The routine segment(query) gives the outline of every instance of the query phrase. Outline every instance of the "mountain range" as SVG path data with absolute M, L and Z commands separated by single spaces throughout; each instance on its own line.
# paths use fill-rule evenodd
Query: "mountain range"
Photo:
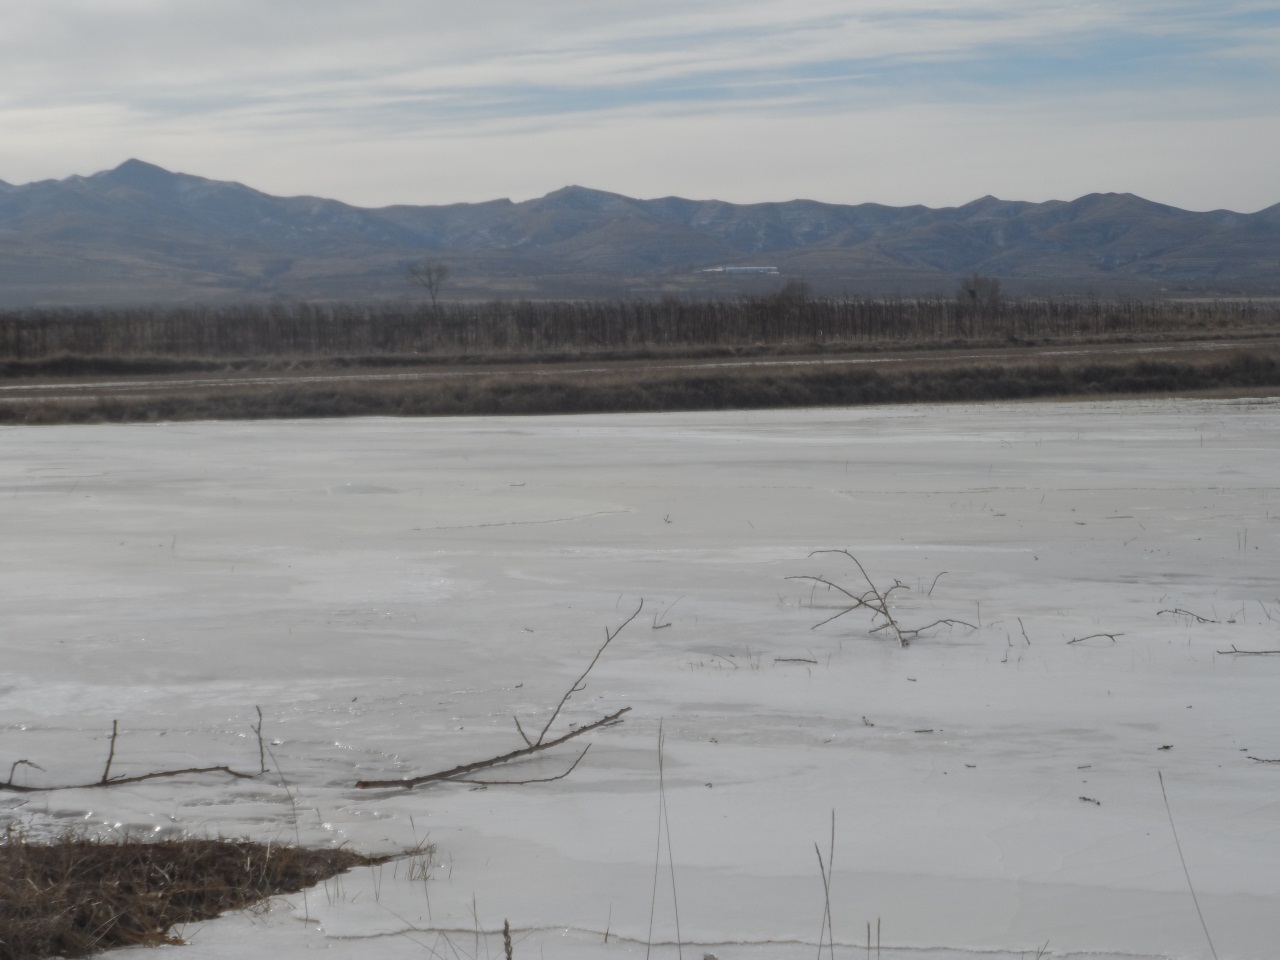
M 719 296 L 770 291 L 790 279 L 804 279 L 819 294 L 951 295 L 962 277 L 976 272 L 999 278 L 1007 292 L 1026 295 L 1271 296 L 1280 294 L 1280 204 L 1252 214 L 1186 211 L 1126 194 L 1092 194 L 1072 201 L 1022 202 L 985 197 L 959 207 L 836 205 L 806 200 L 748 205 L 667 197 L 645 201 L 573 185 L 529 201 L 363 208 L 316 197 L 276 197 L 243 185 L 168 171 L 135 159 L 106 172 L 21 185 L 0 182 L 0 307 L 291 300 L 401 299 L 423 294 L 405 279 L 409 264 L 433 259 L 451 268 L 440 295 L 446 299 L 693 295 Z M 776 267 L 777 275 L 717 270 L 733 266 Z

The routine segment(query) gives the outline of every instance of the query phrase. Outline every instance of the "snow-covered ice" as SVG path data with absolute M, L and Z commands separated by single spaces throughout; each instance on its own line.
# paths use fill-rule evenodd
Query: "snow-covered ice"
M 885 956 L 906 960 L 1051 956 L 1202 958 L 1209 955 L 1170 829 L 1156 771 L 1162 771 L 1187 864 L 1221 960 L 1280 956 L 1280 766 L 1248 758 L 1280 758 L 1280 657 L 1219 655 L 1219 649 L 1280 649 L 1280 401 L 1162 400 L 539 418 L 396 419 L 3 428 L 0 433 L 0 776 L 19 758 L 18 783 L 77 783 L 101 776 L 113 718 L 121 723 L 112 774 L 214 764 L 257 770 L 256 705 L 264 711 L 270 773 L 250 781 L 203 775 L 127 786 L 0 797 L 0 824 L 153 834 L 229 835 L 389 852 L 429 839 L 437 849 L 425 882 L 411 860 L 353 872 L 302 895 L 186 930 L 180 958 L 299 956 L 318 948 L 335 957 L 499 956 L 502 919 L 516 930 L 516 957 L 639 957 L 646 953 L 658 855 L 654 956 L 677 955 L 667 840 L 659 844 L 658 728 L 663 725 L 670 848 L 685 956 L 753 960 L 811 957 L 818 944 L 824 895 L 814 843 L 827 855 L 834 810 L 833 929 L 840 957 L 860 957 L 878 922 Z M 357 791 L 353 781 L 427 773 L 520 747 L 513 716 L 536 730 L 605 638 L 644 599 L 643 611 L 610 646 L 554 730 L 631 706 L 623 724 L 581 738 L 593 747 L 571 777 L 533 786 Z M 849 548 L 891 600 L 904 627 L 949 617 L 978 627 L 938 627 L 900 649 L 860 610 L 813 630 L 839 609 L 838 595 L 794 576 L 820 575 L 863 592 L 855 566 L 827 548 Z M 577 753 L 571 746 L 494 776 L 552 777 Z

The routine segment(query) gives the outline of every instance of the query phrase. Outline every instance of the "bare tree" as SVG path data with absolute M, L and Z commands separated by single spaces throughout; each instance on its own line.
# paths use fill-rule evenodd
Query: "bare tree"
M 977 305 L 986 305 L 1000 302 L 1002 295 L 1000 282 L 998 278 L 975 273 L 962 279 L 957 290 L 957 298 L 962 302 Z
M 807 302 L 811 296 L 811 288 L 808 280 L 794 278 L 787 280 L 775 296 L 780 303 L 788 303 L 801 304 Z
M 410 266 L 407 272 L 407 279 L 411 282 L 419 285 L 426 289 L 431 299 L 432 307 L 436 307 L 440 286 L 449 278 L 451 270 L 444 262 L 426 260 Z

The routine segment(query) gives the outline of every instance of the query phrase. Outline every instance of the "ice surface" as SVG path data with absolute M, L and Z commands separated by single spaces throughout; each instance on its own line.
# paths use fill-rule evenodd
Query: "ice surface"
M 639 957 L 646 953 L 659 849 L 654 956 L 678 953 L 666 840 L 659 848 L 658 723 L 665 730 L 666 796 L 683 954 L 749 960 L 813 956 L 824 905 L 815 842 L 826 852 L 836 818 L 832 903 L 837 956 L 860 957 L 878 920 L 885 956 L 909 960 L 1048 956 L 1208 957 L 1160 794 L 1161 770 L 1190 871 L 1221 960 L 1280 956 L 1280 767 L 1247 759 L 1280 757 L 1280 657 L 1224 657 L 1219 649 L 1280 649 L 1280 402 L 1175 400 L 547 418 L 396 419 L 3 428 L 0 432 L 0 775 L 24 757 L 45 768 L 16 770 L 18 783 L 79 783 L 101 776 L 113 718 L 121 721 L 113 774 L 222 763 L 257 770 L 256 705 L 264 712 L 271 773 L 250 782 L 205 775 L 103 789 L 0 796 L 0 826 L 236 836 L 394 852 L 427 838 L 438 848 L 426 882 L 408 860 L 350 874 L 270 907 L 190 928 L 181 958 L 296 956 L 320 948 L 333 957 L 500 956 L 503 918 L 517 931 L 516 957 Z M 536 729 L 603 640 L 644 599 L 644 610 L 610 647 L 555 729 L 632 706 L 624 724 L 589 735 L 592 750 L 570 778 L 532 786 L 356 791 L 354 780 L 422 774 L 519 747 L 513 716 Z M 821 575 L 862 592 L 855 567 L 825 548 L 850 548 L 892 600 L 905 627 L 951 617 L 978 627 L 938 628 L 901 650 L 861 610 L 811 630 L 838 609 L 838 595 L 792 576 Z M 552 776 L 575 754 L 568 748 L 518 769 L 521 776 Z

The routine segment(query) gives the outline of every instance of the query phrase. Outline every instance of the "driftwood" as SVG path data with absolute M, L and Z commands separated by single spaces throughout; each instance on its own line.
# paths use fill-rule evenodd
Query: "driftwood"
M 1280 649 L 1272 650 L 1241 650 L 1232 645 L 1231 650 L 1218 650 L 1217 653 L 1224 655 L 1253 656 L 1280 655 Z
M 644 606 L 642 600 L 635 611 L 620 625 L 612 631 L 606 629 L 606 638 L 584 670 L 566 691 L 535 738 L 530 738 L 517 717 L 513 717 L 517 731 L 524 742 L 525 746 L 501 755 L 457 766 L 443 771 L 407 778 L 356 781 L 355 787 L 359 789 L 398 788 L 410 789 L 423 784 L 449 781 L 486 785 L 518 785 L 551 781 L 561 779 L 569 774 L 585 756 L 586 750 L 581 753 L 569 768 L 556 776 L 524 780 L 470 780 L 466 775 L 519 760 L 563 744 L 586 733 L 618 723 L 631 708 L 626 707 L 584 726 L 578 727 L 561 736 L 548 740 L 547 735 L 551 727 L 572 695 L 583 690 L 587 677 L 611 642 L 638 616 Z
M 876 587 L 861 562 L 847 549 L 814 550 L 809 556 L 831 553 L 844 555 L 855 564 L 869 589 L 861 594 L 855 593 L 822 576 L 810 575 L 789 576 L 788 580 L 804 580 L 823 585 L 842 594 L 851 601 L 850 605 L 811 627 L 816 629 L 856 610 L 864 608 L 872 612 L 873 619 L 883 619 L 882 623 L 872 628 L 872 633 L 888 630 L 901 646 L 905 647 L 923 632 L 939 625 L 965 626 L 973 630 L 978 629 L 972 623 L 949 618 L 940 619 L 919 628 L 904 628 L 891 613 L 889 607 L 889 598 L 894 590 L 907 588 L 900 581 L 883 591 Z M 937 581 L 936 577 L 929 591 L 930 596 Z
M 354 785 L 361 789 L 400 787 L 408 789 L 421 784 L 446 781 L 486 785 L 516 785 L 549 782 L 567 777 L 585 756 L 589 746 L 562 772 L 553 776 L 518 780 L 474 780 L 466 778 L 467 774 L 509 763 L 559 746 L 584 734 L 616 724 L 631 708 L 627 707 L 548 740 L 550 729 L 571 697 L 584 689 L 587 677 L 611 642 L 639 615 L 644 604 L 642 599 L 636 610 L 617 628 L 605 631 L 605 639 L 587 666 L 564 694 L 535 738 L 528 737 L 517 716 L 513 720 L 526 746 L 502 755 L 457 766 L 451 769 L 412 778 L 389 780 L 360 780 Z M 221 773 L 237 779 L 254 779 L 267 773 L 266 755 L 269 751 L 262 736 L 263 717 L 259 706 L 254 731 L 257 738 L 260 770 L 255 773 L 240 772 L 227 765 L 219 765 L 155 771 L 134 776 L 111 776 L 119 733 L 118 720 L 113 720 L 108 752 L 102 775 L 97 781 L 77 784 L 31 785 L 14 783 L 14 777 L 19 767 L 28 767 L 44 772 L 44 768 L 27 759 L 16 760 L 11 766 L 7 780 L 0 782 L 0 791 L 32 793 L 117 786 L 194 774 Z
M 134 776 L 111 776 L 110 771 L 114 760 L 119 733 L 117 720 L 113 720 L 113 724 L 108 754 L 102 775 L 99 780 L 80 784 L 44 785 L 23 785 L 14 782 L 14 776 L 19 766 L 28 766 L 43 772 L 44 768 L 26 759 L 15 761 L 11 766 L 7 780 L 0 783 L 0 791 L 23 793 L 32 793 L 107 787 L 138 783 L 150 780 L 176 777 L 193 774 L 220 773 L 239 779 L 253 779 L 266 772 L 265 767 L 258 773 L 247 773 L 236 770 L 226 765 L 218 765 L 156 771 Z M 264 748 L 261 733 L 261 712 L 259 708 L 259 721 L 255 729 L 258 737 L 260 757 Z

